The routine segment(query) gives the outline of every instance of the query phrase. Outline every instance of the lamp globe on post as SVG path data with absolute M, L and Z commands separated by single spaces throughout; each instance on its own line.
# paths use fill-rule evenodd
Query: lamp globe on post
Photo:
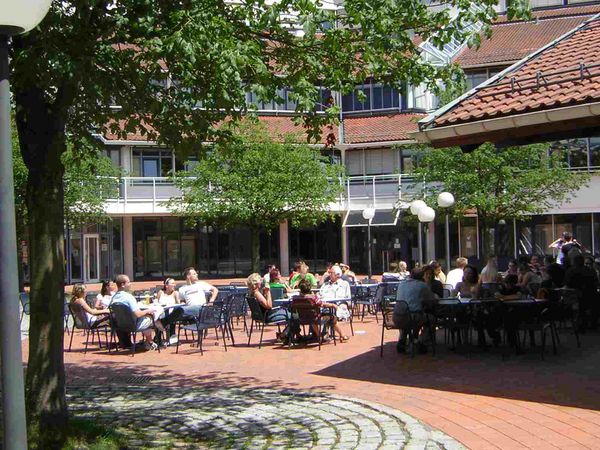
M 371 232 L 370 230 L 371 226 L 371 222 L 375 215 L 375 208 L 365 208 L 362 213 L 362 217 L 367 221 L 367 228 L 368 250 L 368 278 L 371 279 L 372 277 L 372 247 Z
M 451 193 L 447 192 L 441 192 L 438 196 L 437 202 L 439 207 L 444 208 L 448 208 L 454 205 L 455 201 L 454 197 Z M 446 264 L 447 270 L 450 270 L 450 248 L 449 225 L 449 216 L 447 211 L 445 217 L 445 221 L 446 255 Z
M 26 32 L 38 25 L 47 13 L 51 5 L 52 0 L 0 0 L 0 209 L 1 213 L 0 226 L 0 265 L 0 285 L 9 293 L 0 299 L 0 349 L 2 357 L 1 373 L 2 383 L 3 419 L 3 449 L 27 449 L 27 442 L 20 326 L 18 303 L 14 301 L 18 296 L 18 272 L 12 154 L 10 120 L 9 51 L 9 37 Z
M 427 206 L 425 202 L 422 200 L 414 200 L 410 205 L 410 212 L 414 215 L 418 215 L 419 210 Z

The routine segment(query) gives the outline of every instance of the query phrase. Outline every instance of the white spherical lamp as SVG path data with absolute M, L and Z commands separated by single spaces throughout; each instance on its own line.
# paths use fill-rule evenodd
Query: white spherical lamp
M 420 222 L 429 223 L 427 222 L 432 222 L 435 218 L 435 211 L 430 207 L 426 206 L 418 211 L 418 218 Z
M 362 213 L 362 217 L 366 220 L 370 221 L 374 217 L 375 213 L 375 209 L 373 208 L 365 208 Z
M 23 33 L 32 29 L 38 25 L 46 15 L 51 5 L 52 0 L 0 0 L 0 34 L 13 35 Z
M 451 193 L 447 192 L 443 192 L 438 195 L 437 203 L 438 201 L 438 206 L 445 208 L 453 206 L 455 202 L 454 196 Z
M 410 208 L 411 213 L 415 215 L 418 215 L 419 211 L 427 206 L 425 202 L 421 200 L 416 200 L 411 203 Z

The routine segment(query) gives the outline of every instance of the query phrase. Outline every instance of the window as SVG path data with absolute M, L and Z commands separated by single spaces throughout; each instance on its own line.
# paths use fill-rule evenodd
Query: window
M 136 177 L 168 177 L 175 169 L 174 165 L 173 152 L 168 149 L 151 150 L 141 149 L 137 149 L 132 151 L 132 175 Z
M 110 159 L 114 167 L 119 167 L 121 166 L 120 155 L 120 149 L 118 148 L 106 148 L 105 151 L 106 156 Z
M 590 162 L 590 167 L 600 167 L 600 137 L 591 137 L 590 140 L 589 156 Z
M 532 8 L 538 8 L 552 6 L 558 6 L 563 4 L 563 0 L 530 0 L 530 4 Z
M 347 150 L 346 153 L 345 164 L 347 175 L 353 176 L 354 175 L 363 175 L 364 171 L 364 154 L 363 150 Z
M 488 75 L 487 70 L 482 71 L 472 72 L 465 72 L 467 87 L 467 89 L 470 90 L 479 85 L 488 79 Z
M 274 101 L 264 102 L 259 99 L 256 93 L 252 92 L 246 92 L 246 101 L 249 106 L 252 105 L 259 111 L 295 111 L 297 104 L 292 98 L 293 90 L 286 88 L 281 88 L 276 91 L 276 95 L 281 99 L 281 103 Z M 319 87 L 319 99 L 314 108 L 318 111 L 324 111 L 329 107 L 329 103 L 331 99 L 331 91 L 322 87 Z
M 399 109 L 401 105 L 401 90 L 380 84 L 367 84 L 358 86 L 352 92 L 342 96 L 342 108 L 344 112 L 353 112 L 375 110 Z M 359 93 L 362 93 L 362 99 Z
M 394 173 L 397 166 L 397 158 L 398 150 L 394 149 L 373 149 L 365 152 L 366 168 L 366 175 L 373 175 L 390 173 Z

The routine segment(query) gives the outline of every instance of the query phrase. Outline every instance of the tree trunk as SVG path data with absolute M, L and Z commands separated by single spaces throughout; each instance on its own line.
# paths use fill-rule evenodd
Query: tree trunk
M 260 270 L 260 227 L 250 227 L 251 237 L 251 265 L 253 273 L 258 273 Z
M 491 228 L 490 224 L 485 221 L 480 221 L 480 242 L 481 240 L 480 253 L 481 257 L 480 259 L 480 263 L 482 267 L 486 265 L 488 257 L 492 254 L 492 242 L 493 236 L 490 234 Z
M 41 91 L 34 90 L 27 92 L 16 92 L 17 102 L 20 107 L 17 112 L 17 122 L 22 153 L 29 170 L 27 185 L 27 204 L 29 217 L 30 287 L 31 309 L 29 339 L 29 353 L 26 380 L 26 402 L 30 442 L 42 448 L 59 448 L 64 439 L 68 416 L 65 392 L 65 378 L 63 354 L 63 327 L 65 262 L 64 243 L 63 175 L 64 171 L 61 156 L 65 150 L 64 122 L 56 118 L 44 102 Z

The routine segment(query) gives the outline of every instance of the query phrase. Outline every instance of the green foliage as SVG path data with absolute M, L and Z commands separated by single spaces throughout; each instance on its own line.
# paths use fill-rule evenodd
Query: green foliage
M 443 190 L 453 193 L 456 200 L 453 210 L 456 216 L 460 216 L 469 210 L 476 210 L 481 223 L 488 226 L 500 219 L 518 219 L 530 214 L 540 214 L 552 206 L 564 201 L 568 201 L 571 193 L 587 183 L 589 179 L 588 174 L 571 172 L 557 156 L 548 156 L 548 144 L 538 144 L 497 150 L 493 144 L 485 143 L 471 153 L 464 153 L 458 148 L 434 149 L 421 147 L 421 158 L 419 167 L 415 170 L 416 174 L 422 176 L 429 185 L 430 191 L 427 196 L 430 202 L 435 201 L 437 194 Z
M 107 199 L 118 197 L 119 178 L 122 174 L 120 168 L 114 166 L 109 158 L 99 152 L 96 147 L 88 145 L 84 142 L 68 145 L 67 150 L 62 156 L 62 161 L 65 167 L 64 186 L 65 217 L 68 224 L 75 227 L 88 223 L 100 222 L 109 218 L 104 209 L 105 203 Z
M 87 1 L 54 1 L 51 10 L 38 29 L 15 39 L 12 54 L 13 77 L 18 107 L 32 99 L 52 117 L 60 117 L 69 133 L 79 138 L 90 137 L 94 130 L 115 132 L 122 137 L 135 131 L 154 139 L 158 138 L 174 147 L 199 149 L 202 141 L 229 136 L 230 129 L 213 126 L 226 118 L 237 120 L 247 113 L 246 92 L 253 89 L 261 100 L 282 102 L 278 89 L 289 88 L 311 139 L 317 141 L 321 124 L 332 121 L 340 105 L 330 105 L 329 114 L 314 114 L 314 104 L 323 102 L 316 85 L 347 92 L 370 77 L 396 86 L 425 83 L 435 89 L 439 80 L 449 87 L 460 78 L 460 69 L 453 65 L 438 67 L 424 60 L 413 38 L 416 34 L 441 48 L 452 39 L 475 41 L 480 34 L 468 31 L 464 24 L 480 21 L 488 25 L 496 16 L 496 0 L 452 0 L 447 2 L 458 15 L 455 21 L 448 10 L 429 9 L 424 2 L 413 0 L 345 0 L 343 14 L 320 9 L 319 3 L 302 0 L 265 1 L 149 0 Z M 509 13 L 525 13 L 526 0 L 510 1 Z M 326 22 L 338 24 L 332 28 L 323 27 Z M 302 31 L 290 34 L 290 27 Z
M 70 226 L 76 227 L 86 223 L 92 223 L 107 220 L 108 216 L 104 210 L 105 199 L 114 198 L 118 195 L 118 179 L 122 174 L 120 169 L 114 166 L 109 158 L 99 152 L 97 148 L 83 142 L 78 144 L 72 143 L 67 144 L 67 150 L 62 156 L 62 161 L 65 167 L 64 184 L 64 195 L 65 215 L 67 222 Z M 29 171 L 23 160 L 20 150 L 19 143 L 15 133 L 12 144 L 13 148 L 13 166 L 15 193 L 15 204 L 17 231 L 20 239 L 24 239 L 27 225 L 28 212 L 26 198 L 27 180 Z
M 216 144 L 191 172 L 179 172 L 175 178 L 175 183 L 183 192 L 182 198 L 172 198 L 168 204 L 176 214 L 204 223 L 216 224 L 227 228 L 245 225 L 254 229 L 265 227 L 269 229 L 276 227 L 285 219 L 301 225 L 315 225 L 331 216 L 327 205 L 336 202 L 341 191 L 341 185 L 338 181 L 343 172 L 343 167 L 329 164 L 321 155 L 318 148 L 289 141 L 285 143 L 276 143 L 265 137 L 267 133 L 253 126 L 245 129 L 229 144 Z

